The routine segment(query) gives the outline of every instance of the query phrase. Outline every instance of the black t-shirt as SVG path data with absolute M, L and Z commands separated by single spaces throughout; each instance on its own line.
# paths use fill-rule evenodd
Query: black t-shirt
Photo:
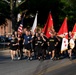
M 57 41 L 56 37 L 52 37 L 54 38 L 50 37 L 48 40 L 49 44 L 49 51 L 55 50 L 56 46 L 55 45 Z
M 37 40 L 36 42 L 37 46 L 39 46 L 40 47 L 43 42 L 41 41 L 43 40 Z
M 42 38 L 43 42 L 43 49 L 47 49 L 47 45 L 48 39 L 44 36 L 43 36 L 45 40 L 45 42 Z
M 54 47 L 57 41 L 56 37 L 51 38 L 53 37 L 51 37 L 47 40 L 49 40 L 49 43 L 52 48 L 53 45 Z
M 12 45 L 15 44 L 19 41 L 16 39 L 15 37 L 15 39 L 11 39 L 10 44 L 10 49 L 14 50 L 17 49 L 17 45 Z

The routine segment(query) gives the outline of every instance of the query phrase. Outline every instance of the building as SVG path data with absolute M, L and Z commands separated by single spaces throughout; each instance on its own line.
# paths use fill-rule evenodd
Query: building
M 8 36 L 12 34 L 12 24 L 11 20 L 7 19 L 6 18 L 7 23 L 2 25 L 0 25 L 0 36 L 4 36 L 4 35 Z

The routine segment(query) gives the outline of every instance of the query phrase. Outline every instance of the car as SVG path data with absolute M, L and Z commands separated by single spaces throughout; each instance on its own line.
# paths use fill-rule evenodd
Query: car
M 0 36 L 0 48 L 4 48 L 8 47 L 8 42 L 9 44 L 10 40 L 9 38 L 4 36 Z

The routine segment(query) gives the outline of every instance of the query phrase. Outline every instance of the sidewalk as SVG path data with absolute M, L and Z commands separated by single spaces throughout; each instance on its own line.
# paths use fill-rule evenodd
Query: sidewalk
M 10 49 L 0 49 L 0 56 L 9 56 L 10 54 Z

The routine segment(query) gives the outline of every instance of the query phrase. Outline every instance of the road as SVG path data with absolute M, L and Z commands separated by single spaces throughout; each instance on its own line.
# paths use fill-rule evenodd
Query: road
M 0 75 L 76 75 L 76 59 L 72 60 L 70 60 L 67 58 L 59 60 L 53 61 L 51 59 L 49 60 L 40 61 L 38 60 L 34 60 L 30 61 L 25 59 L 21 60 L 17 60 L 13 61 L 10 59 L 10 55 L 0 55 Z

